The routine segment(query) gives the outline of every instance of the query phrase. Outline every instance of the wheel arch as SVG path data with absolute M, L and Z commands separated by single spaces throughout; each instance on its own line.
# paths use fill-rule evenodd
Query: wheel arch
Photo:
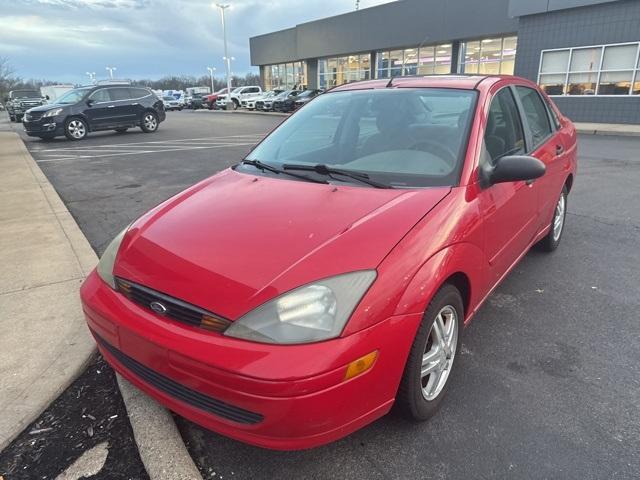
M 567 187 L 567 191 L 570 192 L 572 188 L 573 185 L 574 177 L 573 173 L 570 173 L 567 177 L 567 178 L 564 185 Z
M 465 323 L 467 322 L 481 300 L 483 292 L 481 287 L 484 283 L 487 270 L 487 263 L 485 255 L 479 247 L 470 243 L 461 243 L 444 248 L 429 258 L 418 270 L 404 292 L 397 306 L 395 314 L 424 312 L 433 297 L 444 284 L 451 284 L 459 290 L 463 300 Z

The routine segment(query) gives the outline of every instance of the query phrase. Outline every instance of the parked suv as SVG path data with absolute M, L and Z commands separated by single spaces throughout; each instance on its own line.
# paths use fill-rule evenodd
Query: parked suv
M 55 100 L 55 103 L 34 108 L 27 111 L 23 120 L 24 129 L 28 135 L 47 139 L 64 135 L 71 140 L 83 140 L 90 131 L 113 130 L 120 133 L 124 132 L 129 128 L 139 127 L 146 133 L 155 132 L 160 124 L 166 117 L 163 101 L 156 96 L 150 89 L 125 85 L 110 85 L 108 86 L 92 86 L 76 88 Z
M 16 122 L 20 122 L 25 111 L 33 107 L 39 106 L 45 103 L 39 91 L 35 90 L 14 90 L 9 92 L 8 97 L 5 98 L 5 105 L 11 121 Z
M 262 94 L 262 89 L 258 86 L 246 86 L 242 87 L 238 87 L 231 92 L 230 106 L 228 103 L 229 102 L 228 95 L 219 95 L 216 101 L 216 107 L 224 109 L 231 109 L 235 110 L 239 108 L 243 99 L 244 100 L 256 97 Z

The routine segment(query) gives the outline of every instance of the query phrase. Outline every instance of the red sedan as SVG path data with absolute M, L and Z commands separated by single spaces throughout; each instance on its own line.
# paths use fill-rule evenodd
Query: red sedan
M 558 246 L 563 232 L 567 200 L 576 172 L 576 134 L 573 125 L 534 83 L 511 76 L 436 76 L 360 82 L 340 87 L 313 100 L 274 130 L 239 164 L 197 184 L 154 208 L 118 235 L 80 289 L 87 321 L 105 359 L 128 380 L 175 412 L 214 431 L 254 445 L 283 450 L 310 448 L 336 440 L 386 414 L 394 404 L 417 422 L 431 417 L 442 400 L 461 345 L 460 334 L 490 293 L 535 243 L 549 252 Z

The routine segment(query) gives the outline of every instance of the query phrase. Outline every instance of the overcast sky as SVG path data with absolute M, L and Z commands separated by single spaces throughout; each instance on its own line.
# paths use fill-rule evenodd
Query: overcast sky
M 86 82 L 86 71 L 97 72 L 98 79 L 106 76 L 105 66 L 114 64 L 117 68 L 116 76 L 123 78 L 157 78 L 172 74 L 207 75 L 206 66 L 215 66 L 219 75 L 224 72 L 222 30 L 218 10 L 211 7 L 212 0 L 0 0 L 0 56 L 8 57 L 17 74 L 24 78 L 44 78 L 62 82 Z M 243 74 L 251 70 L 249 58 L 249 37 L 293 26 L 299 23 L 351 11 L 355 8 L 355 0 L 225 0 L 232 5 L 227 15 L 230 56 L 237 58 L 231 68 L 235 73 Z M 391 0 L 360 0 L 361 9 L 387 2 Z

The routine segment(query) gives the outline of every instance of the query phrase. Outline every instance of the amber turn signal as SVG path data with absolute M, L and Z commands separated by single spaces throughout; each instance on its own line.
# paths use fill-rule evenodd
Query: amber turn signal
M 365 372 L 371 368 L 375 362 L 378 355 L 378 351 L 374 351 L 353 361 L 347 365 L 345 376 L 345 380 L 353 378 Z

